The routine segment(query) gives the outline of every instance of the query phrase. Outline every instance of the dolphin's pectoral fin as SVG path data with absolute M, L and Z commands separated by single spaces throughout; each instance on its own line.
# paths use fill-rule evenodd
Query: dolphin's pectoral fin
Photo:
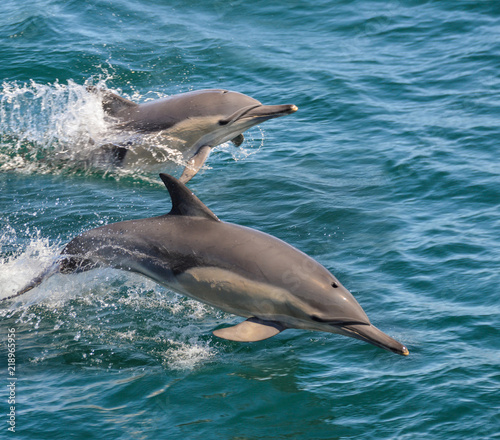
M 206 145 L 200 148 L 189 160 L 179 180 L 183 183 L 187 183 L 190 179 L 196 175 L 199 170 L 203 165 L 207 158 L 212 148 Z
M 262 320 L 258 318 L 252 317 L 234 326 L 220 329 L 213 331 L 213 334 L 218 337 L 224 339 L 241 342 L 253 342 L 267 339 L 278 334 L 287 328 L 279 322 Z
M 244 141 L 244 136 L 245 135 L 241 134 L 232 139 L 233 144 L 237 147 L 239 147 Z

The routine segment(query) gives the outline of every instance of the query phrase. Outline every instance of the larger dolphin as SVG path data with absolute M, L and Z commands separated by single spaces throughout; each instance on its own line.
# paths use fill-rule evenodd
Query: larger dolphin
M 255 99 L 237 92 L 219 89 L 209 89 L 189 92 L 141 104 L 134 103 L 109 91 L 100 91 L 105 112 L 116 119 L 114 129 L 143 133 L 157 133 L 182 154 L 187 163 L 180 180 L 185 183 L 195 175 L 204 163 L 213 147 L 232 140 L 238 147 L 244 140 L 242 132 L 264 121 L 293 113 L 298 109 L 295 105 L 264 105 Z M 125 147 L 118 147 L 115 153 L 123 165 L 127 161 L 134 161 L 135 150 L 130 151 Z M 90 88 L 94 92 L 99 90 Z
M 53 268 L 35 279 L 15 296 L 24 293 L 42 282 L 44 278 L 57 272 L 68 273 L 82 272 L 101 266 L 109 266 L 142 274 L 175 291 L 233 314 L 248 318 L 235 326 L 218 329 L 213 332 L 218 337 L 238 341 L 257 341 L 271 337 L 288 328 L 324 331 L 356 338 L 402 355 L 409 355 L 407 348 L 372 325 L 364 311 L 351 294 L 327 269 L 297 249 L 270 235 L 245 227 L 220 221 L 187 187 L 172 176 L 160 174 L 171 196 L 172 208 L 168 214 L 157 217 L 120 222 L 90 230 L 76 237 L 67 245 Z

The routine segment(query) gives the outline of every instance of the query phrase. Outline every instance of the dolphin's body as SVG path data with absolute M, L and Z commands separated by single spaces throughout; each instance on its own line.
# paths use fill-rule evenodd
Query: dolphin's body
M 245 227 L 220 221 L 186 186 L 173 177 L 162 174 L 162 178 L 171 196 L 172 208 L 168 214 L 157 217 L 120 222 L 90 230 L 74 238 L 63 250 L 54 268 L 36 279 L 15 296 L 25 292 L 41 283 L 44 278 L 57 272 L 70 273 L 85 271 L 101 266 L 109 266 L 142 274 L 175 291 L 233 314 L 248 318 L 236 326 L 215 330 L 214 335 L 225 339 L 240 341 L 257 341 L 271 337 L 288 328 L 324 331 L 354 337 L 399 354 L 408 355 L 407 348 L 372 325 L 364 311 L 351 294 L 327 269 L 300 251 L 273 236 Z
M 134 103 L 108 91 L 101 92 L 103 107 L 106 113 L 116 119 L 113 128 L 138 133 L 155 133 L 165 142 L 181 152 L 187 165 L 180 179 L 184 183 L 190 180 L 198 171 L 204 163 L 213 147 L 232 140 L 238 147 L 244 140 L 242 133 L 251 127 L 267 120 L 293 113 L 298 109 L 295 105 L 263 105 L 258 101 L 241 93 L 218 89 L 209 89 L 184 93 L 141 104 Z M 148 153 L 138 148 L 130 149 L 119 147 L 113 151 L 120 164 L 125 166 L 135 162 Z

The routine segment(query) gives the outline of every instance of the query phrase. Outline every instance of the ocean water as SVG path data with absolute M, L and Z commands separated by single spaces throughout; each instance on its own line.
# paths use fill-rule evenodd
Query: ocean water
M 173 151 L 166 150 L 171 161 L 164 165 L 117 169 L 92 162 L 94 144 L 107 141 L 106 123 L 98 101 L 86 88 L 90 85 L 107 88 L 137 102 L 203 88 L 225 88 L 245 93 L 267 104 L 297 104 L 299 112 L 252 128 L 240 148 L 227 143 L 217 148 L 188 187 L 223 220 L 265 231 L 301 249 L 333 272 L 358 300 L 374 324 L 410 348 L 405 358 L 352 339 L 325 333 L 288 330 L 269 340 L 248 344 L 219 340 L 210 332 L 219 325 L 240 322 L 238 318 L 174 293 L 140 276 L 105 268 L 77 275 L 56 275 L 18 300 L 0 303 L 0 438 L 31 439 L 500 439 L 500 69 L 500 4 L 492 0 L 392 1 L 190 1 L 4 0 L 0 17 L 0 297 L 9 296 L 50 264 L 69 240 L 87 229 L 118 221 L 160 215 L 170 210 L 169 196 L 157 176 L 159 170 L 179 175 L 183 164 Z M 15 329 L 15 433 L 9 429 L 8 335 Z

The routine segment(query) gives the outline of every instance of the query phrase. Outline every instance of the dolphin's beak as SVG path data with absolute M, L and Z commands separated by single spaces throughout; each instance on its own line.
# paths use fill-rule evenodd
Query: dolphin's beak
M 403 345 L 378 329 L 375 326 L 371 325 L 346 325 L 340 327 L 344 335 L 365 341 L 379 347 L 398 354 L 406 356 L 409 355 L 409 350 Z

